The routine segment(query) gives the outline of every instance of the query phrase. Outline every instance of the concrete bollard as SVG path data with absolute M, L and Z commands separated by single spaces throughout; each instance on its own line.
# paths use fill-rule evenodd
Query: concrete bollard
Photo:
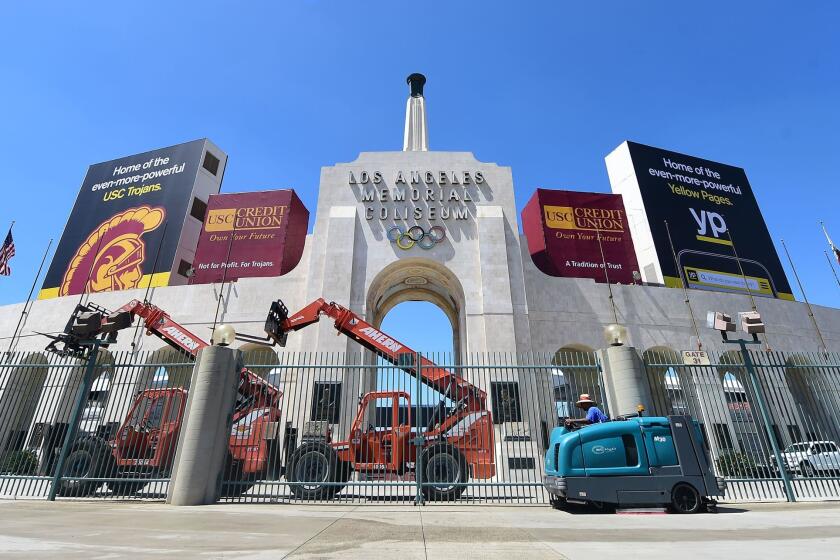
M 613 346 L 598 351 L 602 365 L 606 396 L 611 417 L 636 412 L 639 404 L 643 405 L 647 411 L 651 411 L 653 402 L 652 396 L 642 361 L 636 349 L 630 346 Z
M 242 356 L 241 351 L 219 346 L 209 346 L 199 352 L 193 372 L 167 496 L 167 503 L 176 506 L 214 504 L 218 499 L 219 483 L 227 456 L 231 420 L 236 401 L 239 373 L 242 367 Z

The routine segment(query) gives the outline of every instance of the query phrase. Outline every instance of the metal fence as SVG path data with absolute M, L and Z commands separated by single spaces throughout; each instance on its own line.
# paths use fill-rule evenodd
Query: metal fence
M 551 429 L 575 411 L 574 403 L 580 393 L 589 393 L 603 403 L 599 367 L 593 353 L 505 355 L 486 354 L 457 357 L 448 354 L 418 355 L 397 367 L 368 354 L 279 354 L 270 351 L 247 354 L 246 367 L 277 386 L 283 393 L 280 417 L 270 435 L 271 446 L 255 446 L 227 468 L 222 485 L 222 496 L 228 500 L 255 502 L 328 502 L 361 503 L 446 501 L 512 503 L 546 503 L 548 498 L 542 486 L 544 452 Z M 439 368 L 464 380 L 459 391 L 450 391 L 448 396 L 422 381 L 423 376 Z M 249 418 L 234 416 L 231 432 L 231 450 L 238 434 L 250 435 Z M 262 465 L 257 473 L 252 466 Z
M 165 496 L 189 381 L 193 366 L 190 359 L 167 349 L 154 352 L 110 352 L 99 348 L 87 361 L 35 352 L 0 355 L 0 497 L 35 498 L 161 498 Z
M 701 422 L 716 473 L 728 479 L 727 500 L 798 500 L 840 498 L 840 377 L 840 356 L 832 354 L 784 354 L 776 352 L 745 352 L 741 350 L 709 355 L 709 363 L 686 364 L 682 354 L 668 351 L 647 351 L 643 357 L 654 400 L 654 415 L 689 414 Z
M 263 349 L 245 354 L 245 367 L 283 392 L 276 412 L 241 398 L 232 417 L 227 459 L 220 485 L 222 500 L 257 502 L 344 502 L 361 503 L 445 501 L 515 503 L 546 503 L 548 498 L 542 487 L 542 459 L 551 429 L 575 413 L 574 403 L 580 393 L 588 393 L 604 404 L 599 366 L 593 353 L 446 355 L 411 355 L 411 360 L 396 367 L 370 354 L 281 353 Z M 3 355 L 0 364 L 0 498 L 165 499 L 193 367 L 193 359 L 166 348 L 153 352 L 110 352 L 99 348 L 87 361 L 35 352 Z M 422 380 L 430 374 L 461 377 L 461 387 L 446 396 Z M 256 439 L 251 433 L 267 413 L 273 421 Z

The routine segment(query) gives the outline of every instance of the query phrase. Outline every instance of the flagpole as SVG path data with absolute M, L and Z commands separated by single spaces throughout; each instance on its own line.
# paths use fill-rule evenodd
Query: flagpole
M 684 301 L 687 305 L 692 323 L 693 329 L 697 338 L 698 351 L 702 351 L 702 342 L 696 320 L 691 305 L 687 288 L 687 280 L 683 277 L 683 273 L 679 266 L 669 227 L 668 221 L 664 220 L 667 234 L 676 271 L 679 276 L 682 286 L 684 297 Z
M 827 352 L 827 348 L 821 332 L 815 318 L 813 311 L 803 287 L 794 264 L 785 242 L 782 238 L 781 243 L 784 249 L 802 295 L 810 318 L 818 335 L 821 345 L 823 353 Z
M 836 260 L 840 263 L 840 252 L 834 244 L 829 235 L 823 221 L 819 221 L 820 225 L 827 240 L 834 256 Z M 831 268 L 834 276 L 839 286 L 840 286 L 840 278 L 839 280 L 833 264 L 828 256 L 827 252 L 824 252 Z
M 8 357 L 11 353 L 13 346 L 23 322 L 24 318 L 28 313 L 29 309 L 31 309 L 30 303 L 32 295 L 36 286 L 52 244 L 53 240 L 51 237 L 48 244 L 48 246 L 45 251 L 37 273 L 34 279 L 26 300 L 24 307 L 10 342 L 9 347 L 6 353 Z
M 828 255 L 827 251 L 823 251 L 826 258 L 838 285 L 839 288 L 840 286 L 840 277 L 839 279 L 835 269 L 833 263 Z
M 213 337 L 218 318 L 219 311 L 223 295 L 230 258 L 231 250 L 235 235 L 236 229 L 236 220 L 234 215 L 233 228 L 229 242 L 225 264 L 223 273 L 222 284 L 220 288 L 219 296 L 216 309 L 214 316 L 213 325 L 211 331 L 211 344 L 213 341 Z

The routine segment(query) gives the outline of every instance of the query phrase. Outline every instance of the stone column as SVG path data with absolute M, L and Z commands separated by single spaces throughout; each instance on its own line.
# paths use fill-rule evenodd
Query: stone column
M 611 417 L 636 412 L 638 404 L 643 405 L 647 411 L 652 410 L 653 401 L 641 358 L 636 349 L 630 346 L 612 346 L 598 351 L 602 366 L 604 387 Z
M 167 496 L 167 503 L 175 506 L 212 504 L 217 501 L 221 478 L 228 452 L 229 432 L 237 395 L 238 373 L 242 366 L 242 356 L 241 351 L 219 346 L 209 346 L 199 352 L 193 372 Z

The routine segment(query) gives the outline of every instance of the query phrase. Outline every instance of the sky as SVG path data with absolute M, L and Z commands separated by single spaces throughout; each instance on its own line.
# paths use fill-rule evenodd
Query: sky
M 88 165 L 207 136 L 230 155 L 222 192 L 294 188 L 311 211 L 315 210 L 320 167 L 354 160 L 361 151 L 401 150 L 408 73 L 425 73 L 430 149 L 473 152 L 478 159 L 512 167 L 519 210 L 537 187 L 610 192 L 603 156 L 627 139 L 745 168 L 798 299 L 802 299 L 778 240 L 785 238 L 811 303 L 840 307 L 840 290 L 823 252 L 828 247 L 817 223 L 822 219 L 840 243 L 840 218 L 836 210 L 840 140 L 840 42 L 835 26 L 840 17 L 838 3 L 704 2 L 701 7 L 671 2 L 377 2 L 203 2 L 28 2 L 6 3 L 0 17 L 0 105 L 3 109 L 0 125 L 0 230 L 13 221 L 17 252 L 11 277 L 0 277 L 0 305 L 24 301 L 50 237 L 57 243 Z

